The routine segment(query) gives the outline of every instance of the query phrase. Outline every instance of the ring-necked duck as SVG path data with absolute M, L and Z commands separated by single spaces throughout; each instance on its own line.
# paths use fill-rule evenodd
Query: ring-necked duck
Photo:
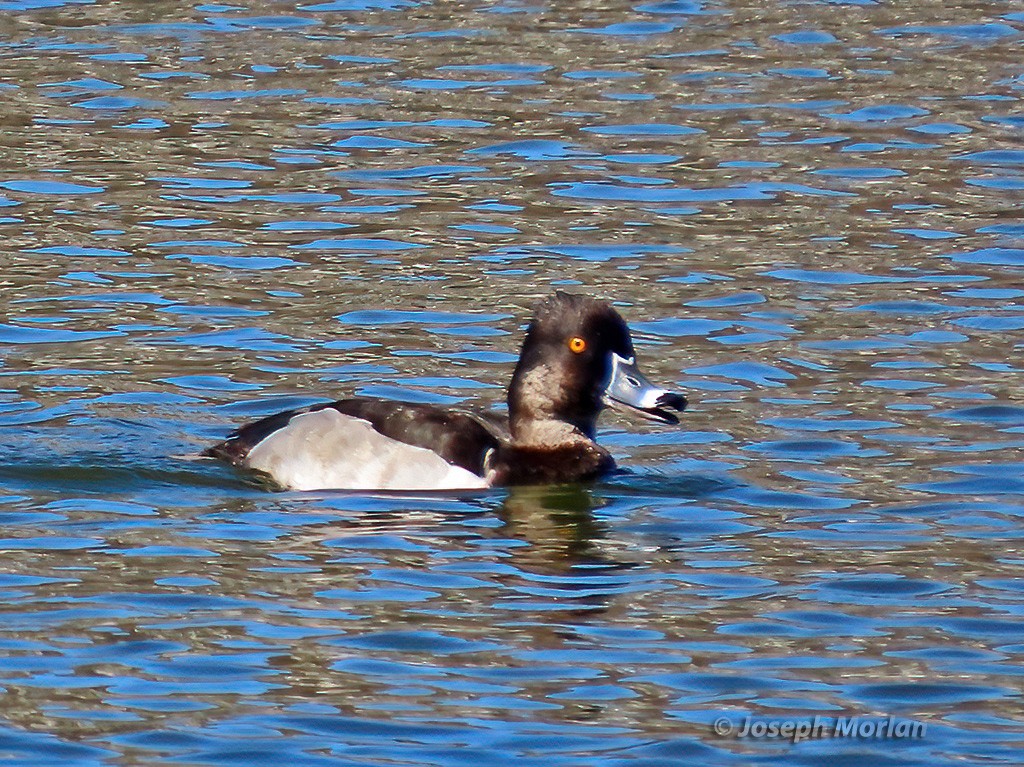
M 428 405 L 356 397 L 283 412 L 244 426 L 203 454 L 266 474 L 280 487 L 298 490 L 333 489 L 427 490 L 482 488 L 500 485 L 573 482 L 594 479 L 614 469 L 613 456 L 594 441 L 597 415 L 606 404 L 622 404 L 656 421 L 673 424 L 679 420 L 670 410 L 683 411 L 687 401 L 682 395 L 654 387 L 637 369 L 632 339 L 624 321 L 610 303 L 559 291 L 536 306 L 508 391 L 508 431 L 487 419 Z

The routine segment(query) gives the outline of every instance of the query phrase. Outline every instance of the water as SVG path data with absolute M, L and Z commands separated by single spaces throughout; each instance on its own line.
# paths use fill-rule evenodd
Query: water
M 651 2 L 605 10 L 591 3 L 357 1 L 226 4 L 0 1 L 0 231 L 3 235 L 0 334 L 0 475 L 2 764 L 566 765 L 1019 765 L 1022 752 L 1024 417 L 1020 384 L 1024 326 L 1023 15 L 1015 3 Z M 634 329 L 649 378 L 685 389 L 693 404 L 677 430 L 605 416 L 601 438 L 628 471 L 592 487 L 536 488 L 447 496 L 270 493 L 222 466 L 190 458 L 238 423 L 284 408 L 354 393 L 487 408 L 501 401 L 530 305 L 557 286 L 614 298 Z M 811 723 L 814 717 L 922 724 L 912 735 L 767 737 L 767 722 Z M 737 737 L 748 716 L 762 736 Z

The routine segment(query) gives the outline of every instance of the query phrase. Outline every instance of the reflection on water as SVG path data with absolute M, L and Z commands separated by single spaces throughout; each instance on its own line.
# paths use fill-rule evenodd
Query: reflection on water
M 233 5 L 15 0 L 0 3 L 0 228 L 3 234 L 0 339 L 2 673 L 5 759 L 18 764 L 182 763 L 211 765 L 516 764 L 907 764 L 1020 763 L 1021 575 L 1024 428 L 1020 381 L 1024 323 L 1021 115 L 1023 14 L 1007 3 L 656 2 L 619 5 L 388 0 Z M 460 496 L 271 493 L 196 454 L 243 420 L 351 393 L 499 410 L 530 304 L 557 286 L 614 298 L 636 332 L 645 370 L 693 396 L 679 430 L 605 416 L 601 436 L 625 471 L 593 487 L 526 488 Z M 777 739 L 715 735 L 714 721 L 894 716 L 926 724 L 924 737 Z

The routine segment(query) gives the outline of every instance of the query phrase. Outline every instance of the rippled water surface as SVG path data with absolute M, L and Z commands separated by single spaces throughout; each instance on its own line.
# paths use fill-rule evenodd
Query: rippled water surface
M 15 0 L 0 2 L 0 549 L 0 763 L 24 765 L 637 765 L 1020 765 L 1024 751 L 1024 552 L 1024 402 L 1024 11 L 1014 2 L 648 2 L 358 0 L 217 4 Z M 272 493 L 196 453 L 242 421 L 293 406 L 356 393 L 479 408 L 499 407 L 531 304 L 557 286 L 613 298 L 632 325 L 650 378 L 685 389 L 693 405 L 675 430 L 606 415 L 600 436 L 628 471 L 596 485 L 440 496 Z M 922 724 L 915 736 L 739 737 L 744 722 L 807 722 L 818 716 Z

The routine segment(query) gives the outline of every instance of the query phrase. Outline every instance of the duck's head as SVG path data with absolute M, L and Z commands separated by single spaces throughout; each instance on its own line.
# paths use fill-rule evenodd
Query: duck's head
M 531 427 L 544 423 L 568 424 L 593 439 L 597 417 L 604 405 L 620 405 L 653 420 L 674 425 L 679 419 L 672 411 L 682 412 L 687 404 L 684 396 L 654 386 L 639 371 L 629 329 L 620 315 L 608 302 L 558 291 L 538 304 L 528 330 L 508 393 L 510 423 L 513 439 L 523 439 Z

